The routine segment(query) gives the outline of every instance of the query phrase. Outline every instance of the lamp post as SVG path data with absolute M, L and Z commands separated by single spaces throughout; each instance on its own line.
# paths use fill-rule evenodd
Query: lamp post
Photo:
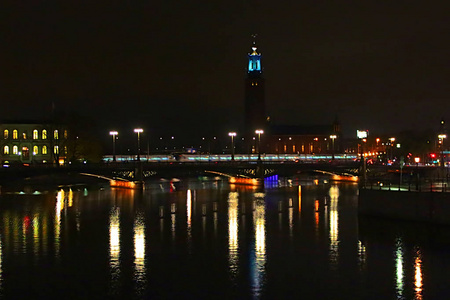
M 262 160 L 261 159 L 260 143 L 261 139 L 261 134 L 262 134 L 265 132 L 261 129 L 259 129 L 254 132 L 257 134 L 258 134 L 258 161 Z
M 116 161 L 115 148 L 115 143 L 116 137 L 118 134 L 118 132 L 116 131 L 111 131 L 108 133 L 112 136 L 113 144 L 113 159 L 114 163 Z
M 420 157 L 415 157 L 414 160 L 416 164 L 416 190 L 419 190 L 419 180 L 418 165 L 420 161 Z
M 364 142 L 365 142 L 368 135 L 368 131 L 364 130 L 357 130 L 357 136 L 361 141 L 361 151 L 362 169 L 362 183 L 365 188 L 366 182 L 366 163 L 364 153 L 364 146 L 363 148 Z
M 136 128 L 135 127 L 134 132 L 137 133 L 137 160 L 140 161 L 140 133 L 144 132 L 142 128 Z
M 231 138 L 231 160 L 234 161 L 234 151 L 235 153 L 234 144 L 234 137 L 236 136 L 236 132 L 229 132 L 228 134 Z
M 393 160 L 394 156 L 393 155 L 394 143 L 396 139 L 395 137 L 390 137 L 392 138 L 389 138 L 390 143 L 390 147 L 391 151 L 390 159 Z
M 332 160 L 335 160 L 335 151 L 334 142 L 337 137 L 337 135 L 330 135 L 330 139 L 332 140 Z

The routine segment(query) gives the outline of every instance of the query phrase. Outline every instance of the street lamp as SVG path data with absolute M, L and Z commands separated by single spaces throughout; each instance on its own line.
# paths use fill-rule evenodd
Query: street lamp
M 416 164 L 416 190 L 419 190 L 419 179 L 418 166 L 420 161 L 420 157 L 415 157 L 414 160 Z
M 234 137 L 236 136 L 236 132 L 229 132 L 228 134 L 231 138 L 231 160 L 234 161 L 234 150 L 235 152 L 234 145 Z
M 261 129 L 259 129 L 254 132 L 257 134 L 258 134 L 258 161 L 262 160 L 261 159 L 260 143 L 261 139 L 261 134 L 262 134 L 265 132 Z
M 334 142 L 337 137 L 337 135 L 330 135 L 330 139 L 332 140 L 332 160 L 336 159 L 335 158 L 335 151 Z
M 135 127 L 134 132 L 137 133 L 137 160 L 140 161 L 140 133 L 144 132 L 142 128 L 136 128 Z
M 116 161 L 115 148 L 115 143 L 116 137 L 118 134 L 118 132 L 116 131 L 111 131 L 108 133 L 112 136 L 113 144 L 113 159 L 114 163 Z
M 366 130 L 357 130 L 357 136 L 361 141 L 361 150 L 362 168 L 362 174 L 363 184 L 364 188 L 366 184 L 366 162 L 364 154 L 364 148 L 363 146 L 366 139 L 368 135 L 368 131 Z

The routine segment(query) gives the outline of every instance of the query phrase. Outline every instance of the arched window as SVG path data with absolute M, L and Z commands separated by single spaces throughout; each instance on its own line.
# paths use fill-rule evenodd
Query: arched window
M 9 132 L 6 128 L 4 131 L 4 139 L 8 139 L 9 135 Z
M 13 139 L 18 139 L 18 132 L 15 128 L 13 131 Z
M 38 146 L 35 145 L 33 148 L 33 155 L 37 155 L 38 153 Z
M 59 137 L 58 130 L 54 130 L 54 139 L 58 139 Z
M 8 155 L 9 153 L 9 146 L 4 146 L 3 153 L 4 155 Z
M 42 130 L 42 139 L 47 139 L 47 130 L 43 129 L 45 130 Z
M 13 148 L 13 154 L 18 154 L 18 146 L 14 145 Z
M 58 146 L 54 146 L 54 152 L 55 154 L 59 154 L 59 147 Z
M 44 145 L 42 148 L 42 154 L 45 155 L 47 154 L 47 146 Z
M 33 139 L 38 139 L 38 130 L 34 129 L 36 130 L 33 130 Z

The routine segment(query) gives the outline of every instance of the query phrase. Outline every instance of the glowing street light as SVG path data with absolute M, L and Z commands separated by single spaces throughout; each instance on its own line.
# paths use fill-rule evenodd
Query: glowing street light
M 137 160 L 140 161 L 140 133 L 143 133 L 143 129 L 141 128 L 136 128 L 135 127 L 134 132 L 137 133 Z
M 332 160 L 336 159 L 335 158 L 335 151 L 334 142 L 337 137 L 337 135 L 330 135 L 330 139 L 332 140 Z
M 264 134 L 264 131 L 261 129 L 259 129 L 254 132 L 257 134 L 258 134 L 258 160 L 261 160 L 260 142 L 261 138 L 261 134 Z
M 113 161 L 116 161 L 115 148 L 115 143 L 116 137 L 118 134 L 118 132 L 116 131 L 111 131 L 108 133 L 112 136 L 113 144 Z
M 234 161 L 234 137 L 236 136 L 236 132 L 229 132 L 228 134 L 231 138 L 231 160 Z
M 439 141 L 438 142 L 441 149 L 441 156 L 440 163 L 441 167 L 443 167 L 445 166 L 444 159 L 444 139 L 448 137 L 447 136 L 446 134 L 439 134 L 438 137 Z
M 368 131 L 366 130 L 357 130 L 357 136 L 361 141 L 361 151 L 362 169 L 362 181 L 365 188 L 366 182 L 366 161 L 364 155 L 364 146 L 363 148 L 364 142 L 365 142 L 368 135 Z

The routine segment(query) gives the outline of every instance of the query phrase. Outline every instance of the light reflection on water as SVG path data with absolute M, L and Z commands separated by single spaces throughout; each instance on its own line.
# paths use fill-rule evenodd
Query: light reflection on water
M 109 221 L 109 235 L 110 257 L 111 286 L 112 293 L 115 294 L 119 284 L 120 270 L 120 211 L 120 207 L 113 207 L 110 212 Z
M 343 184 L 306 187 L 287 187 L 280 192 L 276 189 L 257 190 L 222 187 L 200 189 L 200 185 L 184 187 L 176 186 L 173 193 L 151 190 L 143 194 L 110 190 L 77 190 L 62 189 L 45 197 L 23 200 L 22 205 L 13 205 L 0 208 L 0 290 L 12 297 L 13 290 L 26 284 L 26 280 L 43 281 L 34 285 L 49 290 L 49 282 L 56 282 L 62 274 L 59 268 L 65 267 L 64 274 L 78 274 L 67 281 L 97 282 L 81 287 L 98 299 L 109 296 L 146 298 L 150 296 L 170 294 L 173 299 L 185 292 L 203 298 L 201 290 L 206 290 L 211 296 L 215 288 L 229 298 L 290 298 L 293 287 L 318 294 L 317 298 L 332 299 L 336 292 L 347 299 L 361 299 L 365 296 L 380 295 L 379 299 L 426 299 L 431 287 L 446 288 L 436 284 L 430 287 L 429 280 L 431 271 L 429 255 L 414 237 L 407 243 L 395 233 L 378 236 L 379 232 L 387 232 L 390 227 L 376 228 L 370 222 L 361 228 L 355 221 L 354 207 L 348 204 L 355 199 L 355 190 Z M 382 279 L 390 280 L 392 290 L 378 286 L 371 290 L 365 285 L 347 278 Z M 77 289 L 68 284 L 62 288 L 76 294 Z M 45 274 L 46 281 L 39 278 L 46 269 L 52 270 Z M 330 291 L 319 288 L 324 285 L 331 286 Z M 338 277 L 334 276 L 338 264 L 340 272 Z M 434 280 L 445 277 L 433 275 Z M 322 283 L 314 285 L 319 278 Z M 382 265 L 378 274 L 377 265 Z M 21 279 L 25 271 L 27 278 Z
M 251 267 L 252 271 L 252 279 L 253 297 L 260 298 L 262 290 L 264 286 L 265 275 L 266 257 L 266 242 L 265 219 L 265 201 L 264 203 L 265 193 L 255 193 L 253 202 L 254 206 L 253 217 L 253 222 L 255 238 L 255 243 L 254 254 L 252 257 Z
M 239 200 L 237 192 L 230 192 L 228 198 L 228 236 L 229 258 L 228 256 L 230 274 L 233 280 L 235 280 L 237 276 L 239 270 L 238 261 L 239 250 L 238 243 L 238 233 L 239 235 L 238 226 L 238 213 L 239 205 L 238 200 Z
M 330 221 L 329 231 L 330 247 L 329 251 L 330 261 L 332 267 L 336 267 L 338 263 L 339 255 L 339 229 L 338 225 L 339 219 L 338 205 L 339 193 L 339 187 L 336 185 L 332 185 L 329 190 L 330 202 L 329 204 L 330 208 L 330 218 L 329 223 Z

